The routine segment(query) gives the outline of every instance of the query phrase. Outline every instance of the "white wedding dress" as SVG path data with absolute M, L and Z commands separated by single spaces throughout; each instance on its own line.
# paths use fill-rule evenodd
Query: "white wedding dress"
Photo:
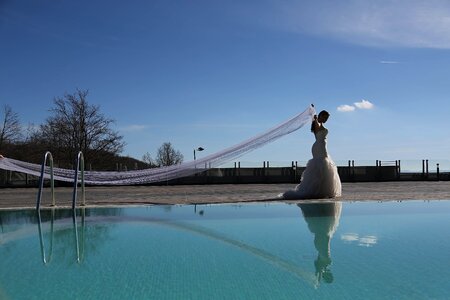
M 332 198 L 341 196 L 341 184 L 336 165 L 328 155 L 327 151 L 326 140 L 329 131 L 324 127 L 315 134 L 316 140 L 312 147 L 312 152 L 313 158 L 309 160 L 305 169 L 302 175 L 300 184 L 296 186 L 295 190 L 289 190 L 284 193 L 279 195 L 280 198 L 288 200 L 289 199 L 309 199 Z

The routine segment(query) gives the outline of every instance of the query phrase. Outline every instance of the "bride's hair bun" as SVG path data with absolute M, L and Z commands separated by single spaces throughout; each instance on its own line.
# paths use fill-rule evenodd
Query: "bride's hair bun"
M 323 110 L 318 114 L 319 118 L 321 116 L 327 115 L 325 116 L 330 116 L 330 113 L 328 111 L 324 110 Z

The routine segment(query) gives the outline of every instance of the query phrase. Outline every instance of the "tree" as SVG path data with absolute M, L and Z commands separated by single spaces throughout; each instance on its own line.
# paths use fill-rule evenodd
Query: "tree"
M 0 151 L 5 142 L 12 143 L 20 139 L 21 135 L 21 128 L 19 120 L 18 114 L 13 111 L 9 105 L 4 105 L 2 114 L 3 120 L 0 126 Z
M 41 141 L 42 139 L 42 134 L 40 126 L 36 125 L 33 123 L 29 123 L 25 129 L 24 132 L 25 135 L 23 139 L 25 143 L 37 143 Z
M 160 166 L 168 166 L 182 163 L 184 157 L 183 156 L 180 151 L 175 150 L 172 146 L 170 142 L 166 142 L 162 144 L 162 146 L 157 150 L 156 163 Z
M 78 90 L 72 94 L 65 94 L 62 98 L 57 96 L 54 100 L 55 107 L 49 110 L 52 114 L 41 127 L 41 136 L 52 149 L 54 155 L 60 161 L 71 163 L 75 158 L 78 151 L 82 151 L 87 162 L 94 163 L 98 160 L 102 160 L 106 153 L 116 155 L 122 151 L 124 146 L 123 137 L 110 128 L 114 121 L 105 117 L 100 111 L 100 107 L 88 103 L 86 99 L 88 94 L 88 90 Z
M 147 166 L 151 168 L 156 166 L 156 164 L 154 160 L 152 158 L 150 153 L 148 152 L 147 152 L 142 156 L 142 160 L 145 164 L 146 163 Z

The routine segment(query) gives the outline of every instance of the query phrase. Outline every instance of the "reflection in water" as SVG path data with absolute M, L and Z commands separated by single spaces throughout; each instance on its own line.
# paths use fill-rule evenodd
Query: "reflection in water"
M 37 210 L 37 219 L 40 244 L 41 255 L 43 263 L 46 264 L 50 263 L 53 251 L 54 229 L 55 213 L 55 209 L 51 209 L 50 228 L 50 246 L 47 257 L 46 250 L 42 227 L 42 223 L 41 214 L 40 210 Z M 72 212 L 72 225 L 75 245 L 76 255 L 76 260 L 79 264 L 82 260 L 84 255 L 84 249 L 85 215 L 85 208 L 81 208 L 81 217 L 82 221 L 81 226 L 81 257 L 80 254 L 80 241 L 78 232 L 78 228 L 75 209 Z
M 341 234 L 341 240 L 342 240 L 347 243 L 351 243 L 355 242 L 358 246 L 369 247 L 376 245 L 378 240 L 377 236 L 373 235 L 367 235 L 360 237 L 359 234 L 355 233 L 344 233 L 346 234 Z
M 157 224 L 203 236 L 209 239 L 215 240 L 244 251 L 294 275 L 313 286 L 317 287 L 322 280 L 327 283 L 331 283 L 334 279 L 330 269 L 331 264 L 330 241 L 338 225 L 341 212 L 341 203 L 302 204 L 298 204 L 310 231 L 314 236 L 314 245 L 317 251 L 317 257 L 314 263 L 316 272 L 310 272 L 295 264 L 266 250 L 247 243 L 248 241 L 233 237 L 195 222 L 187 222 L 177 216 L 168 218 L 150 215 L 141 212 L 128 215 L 124 209 L 84 209 L 78 210 L 78 223 L 81 215 L 81 227 L 77 222 L 77 214 L 70 210 L 44 210 L 38 214 L 31 215 L 20 212 L 15 213 L 15 217 L 10 219 L 6 218 L 8 222 L 34 223 L 37 219 L 38 224 L 41 255 L 43 263 L 47 265 L 56 257 L 66 256 L 64 260 L 70 263 L 83 263 L 86 246 L 89 253 L 96 252 L 100 245 L 107 242 L 111 224 L 118 223 L 138 223 L 146 225 Z M 11 240 L 16 239 L 29 234 L 28 231 L 21 234 L 12 231 Z M 205 209 L 197 210 L 194 205 L 194 213 L 199 214 Z M 85 226 L 85 217 L 88 217 L 89 227 Z M 45 230 L 41 229 L 45 224 L 50 224 Z M 85 230 L 87 235 L 85 245 Z M 186 220 L 191 220 L 188 216 Z M 58 264 L 62 260 L 58 259 Z
M 106 221 L 109 223 L 138 223 L 144 225 L 148 225 L 157 224 L 191 233 L 214 240 L 218 241 L 246 252 L 276 267 L 284 270 L 298 277 L 307 283 L 317 287 L 317 281 L 313 273 L 303 269 L 299 266 L 274 254 L 269 251 L 251 245 L 242 240 L 233 238 L 227 235 L 213 229 L 189 222 L 185 222 L 174 219 L 163 219 L 150 217 L 146 215 L 140 216 L 135 215 L 127 216 L 117 216 L 109 215 L 90 218 L 90 224 L 97 223 L 103 223 Z M 79 263 L 83 261 L 84 247 L 84 233 L 85 229 L 84 212 L 84 208 L 82 211 L 82 219 L 81 234 L 79 235 L 75 212 L 72 215 L 72 230 L 75 243 L 65 243 L 64 247 L 68 247 L 74 245 L 76 253 L 76 261 Z M 45 246 L 41 226 L 41 220 L 39 212 L 38 219 L 39 236 L 41 243 L 41 251 L 44 264 L 48 264 L 51 259 L 47 259 Z M 52 256 L 53 242 L 53 228 L 54 214 L 52 214 L 50 230 L 50 248 L 48 258 Z M 70 233 L 70 230 L 58 231 L 67 237 Z M 202 210 L 198 214 L 203 215 Z
M 44 238 L 43 238 L 41 213 L 38 209 L 36 213 L 37 214 L 38 226 L 40 245 L 42 259 L 44 264 L 50 263 L 53 250 L 54 228 L 55 210 L 51 208 L 51 215 L 50 236 L 50 247 L 48 253 L 48 257 L 46 254 L 46 250 Z
M 317 284 L 322 280 L 328 283 L 333 283 L 333 275 L 330 269 L 331 261 L 330 242 L 338 226 L 342 208 L 342 203 L 338 202 L 333 202 L 331 203 L 320 203 L 298 204 L 302 211 L 302 213 L 310 231 L 314 234 L 314 245 L 317 251 L 317 257 L 314 263 L 316 271 Z
M 76 212 L 77 211 L 73 210 L 72 218 L 73 222 L 73 230 L 75 239 L 77 262 L 80 263 L 84 256 L 84 235 L 85 229 L 84 231 L 85 225 L 85 208 L 81 208 L 81 243 L 82 247 L 81 248 L 82 252 L 81 253 L 81 258 L 80 255 L 80 242 L 78 233 L 78 229 L 76 217 Z

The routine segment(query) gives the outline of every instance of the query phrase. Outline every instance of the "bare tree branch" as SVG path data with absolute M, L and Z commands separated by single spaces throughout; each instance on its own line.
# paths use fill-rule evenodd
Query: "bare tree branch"
M 21 126 L 19 120 L 18 114 L 12 110 L 9 105 L 4 105 L 2 114 L 3 120 L 0 126 L 0 151 L 4 143 L 7 142 L 13 143 L 21 138 Z
M 162 146 L 157 150 L 156 163 L 160 166 L 168 166 L 182 163 L 184 158 L 180 151 L 175 150 L 169 142 L 166 142 L 162 144 Z
M 53 100 L 55 105 L 50 111 L 52 114 L 41 127 L 42 135 L 60 157 L 64 157 L 67 162 L 72 161 L 78 151 L 83 151 L 86 161 L 94 162 L 106 152 L 116 155 L 122 151 L 124 146 L 123 137 L 110 128 L 114 122 L 112 119 L 107 118 L 100 112 L 100 108 L 87 102 L 88 90 L 78 90 L 72 94 L 65 94 L 62 98 L 58 97 Z

